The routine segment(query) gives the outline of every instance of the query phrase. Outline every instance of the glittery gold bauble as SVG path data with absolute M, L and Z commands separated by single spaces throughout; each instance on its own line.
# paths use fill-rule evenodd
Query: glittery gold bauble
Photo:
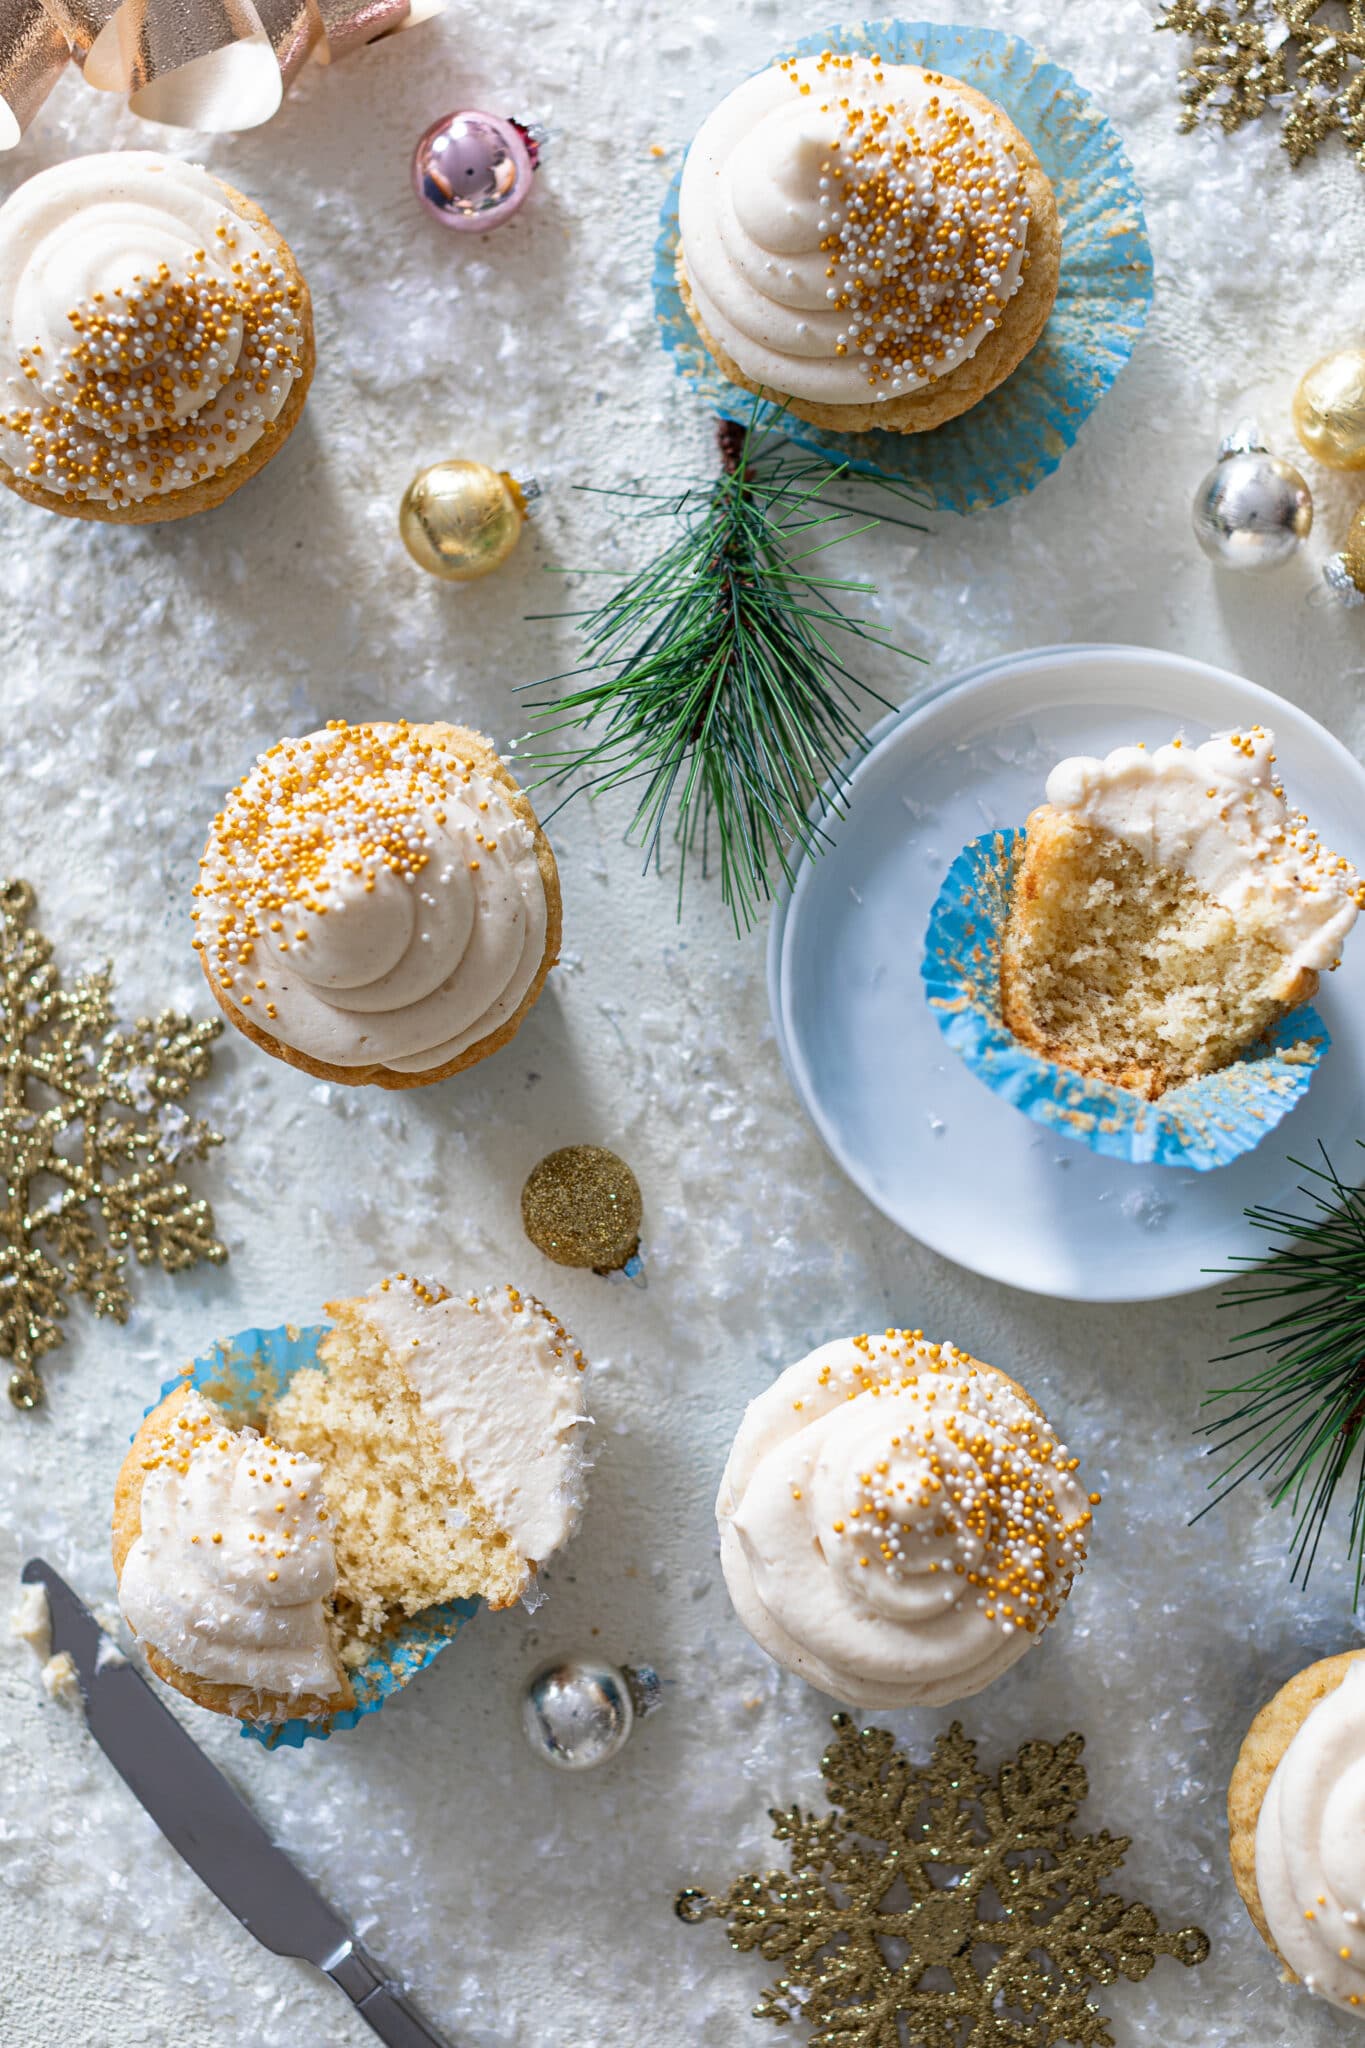
M 529 1174 L 521 1195 L 523 1225 L 530 1240 L 549 1258 L 559 1264 L 610 1273 L 627 1268 L 638 1252 L 643 1201 L 637 1180 L 628 1165 L 611 1151 L 588 1144 L 559 1149 L 542 1160 Z
M 1342 553 L 1344 564 L 1358 590 L 1365 592 L 1365 504 L 1354 515 Z
M 443 580 L 462 582 L 476 580 L 499 568 L 515 548 L 525 520 L 526 491 L 508 474 L 471 460 L 453 459 L 437 463 L 418 474 L 405 492 L 399 514 L 400 532 L 409 553 L 422 569 Z
M 1308 452 L 1327 467 L 1344 470 L 1365 469 L 1365 348 L 1352 347 L 1329 354 L 1311 367 L 1301 380 L 1294 395 L 1293 414 L 1297 434 Z

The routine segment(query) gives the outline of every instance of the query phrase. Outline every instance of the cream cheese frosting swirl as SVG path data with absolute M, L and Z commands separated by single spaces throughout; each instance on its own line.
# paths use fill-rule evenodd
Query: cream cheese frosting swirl
M 212 828 L 196 893 L 196 945 L 214 985 L 264 1031 L 304 1054 L 337 1067 L 376 1066 L 420 1073 L 445 1064 L 496 1030 L 520 1006 L 545 958 L 548 908 L 535 837 L 489 766 L 462 757 L 444 728 L 331 723 L 324 730 L 274 745 L 230 794 Z
M 528 1568 L 545 1561 L 570 1538 L 582 1512 L 587 1464 L 583 1430 L 588 1421 L 583 1394 L 584 1354 L 550 1310 L 512 1285 L 462 1296 L 403 1274 L 384 1279 L 355 1305 L 360 1314 L 379 1334 L 417 1394 L 421 1407 L 436 1427 L 449 1461 L 459 1470 Z
M 121 1610 L 138 1636 L 188 1674 L 255 1694 L 329 1697 L 344 1685 L 331 1642 L 324 1605 L 335 1588 L 336 1570 L 320 1465 L 272 1444 L 252 1429 L 235 1430 L 203 1396 L 193 1391 L 168 1424 L 164 1443 L 146 1459 L 140 1506 L 141 1531 L 124 1560 L 119 1587 Z
M 1256 907 L 1273 926 L 1286 957 L 1284 980 L 1290 983 L 1301 970 L 1324 971 L 1335 963 L 1362 901 L 1362 880 L 1347 860 L 1324 849 L 1303 814 L 1290 811 L 1277 771 L 1273 732 L 1259 726 L 1219 733 L 1195 748 L 1176 740 L 1151 752 L 1137 746 L 1115 749 L 1103 759 L 1076 756 L 1059 763 L 1047 778 L 1047 800 L 1053 809 L 1122 840 L 1154 865 L 1178 869 L 1236 916 Z
M 271 430 L 302 367 L 304 344 L 302 289 L 275 242 L 237 212 L 227 189 L 203 169 L 146 151 L 77 158 L 35 175 L 0 208 L 0 456 L 15 475 L 66 501 L 87 500 L 121 508 L 185 488 L 231 466 Z
M 774 65 L 733 91 L 702 125 L 686 157 L 679 198 L 682 261 L 702 323 L 748 377 L 776 393 L 827 404 L 863 404 L 896 398 L 942 377 L 974 354 L 1020 285 L 1031 208 L 1008 124 L 953 81 L 914 67 L 828 53 Z
M 1365 1658 L 1350 1664 L 1340 1685 L 1315 1704 L 1295 1734 L 1271 1778 L 1261 1805 L 1255 1840 L 1256 1887 L 1276 1950 L 1308 1989 L 1344 2009 L 1365 2012 Z
M 1084 1559 L 1092 1505 L 1075 1476 L 1076 1462 L 1012 1381 L 947 1344 L 928 1343 L 918 1330 L 834 1340 L 789 1368 L 749 1406 L 730 1454 L 717 1502 L 723 1572 L 739 1618 L 767 1653 L 834 1697 L 868 1708 L 946 1704 L 979 1692 L 1019 1659 L 1055 1617 Z

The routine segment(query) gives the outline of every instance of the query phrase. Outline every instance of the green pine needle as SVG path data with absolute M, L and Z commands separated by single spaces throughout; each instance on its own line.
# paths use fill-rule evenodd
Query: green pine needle
M 1308 1214 L 1264 1208 L 1247 1209 L 1247 1219 L 1270 1235 L 1271 1247 L 1265 1264 L 1243 1256 L 1235 1264 L 1257 1269 L 1237 1276 L 1222 1305 L 1240 1309 L 1275 1307 L 1276 1313 L 1246 1334 L 1215 1364 L 1258 1354 L 1270 1361 L 1240 1384 L 1211 1393 L 1201 1405 L 1236 1404 L 1202 1428 L 1223 1465 L 1205 1514 L 1246 1478 L 1268 1481 L 1275 1506 L 1289 1502 L 1294 1519 L 1291 1577 L 1307 1583 L 1337 1488 L 1348 1479 L 1354 1488 L 1347 1546 L 1355 1561 L 1355 1602 L 1365 1577 L 1365 1190 L 1345 1186 L 1321 1145 L 1322 1168 L 1290 1160 L 1312 1179 L 1300 1189 L 1309 1202 Z
M 869 744 L 855 715 L 860 685 L 841 657 L 851 640 L 921 660 L 890 642 L 883 629 L 842 611 L 841 597 L 874 595 L 873 585 L 822 575 L 813 565 L 831 547 L 880 523 L 824 499 L 848 466 L 790 451 L 784 436 L 761 424 L 758 402 L 747 428 L 721 426 L 725 475 L 675 491 L 604 491 L 627 500 L 637 516 L 675 521 L 682 529 L 651 562 L 602 603 L 576 614 L 588 657 L 582 666 L 531 688 L 583 681 L 559 698 L 534 698 L 533 742 L 605 722 L 594 736 L 522 756 L 549 770 L 535 787 L 574 780 L 568 795 L 642 784 L 629 835 L 645 846 L 645 867 L 659 864 L 667 824 L 679 848 L 678 911 L 689 861 L 719 865 L 722 896 L 739 932 L 752 925 L 775 866 L 789 883 L 801 858 L 816 852 L 824 836 L 807 815 L 814 792 L 827 779 L 841 795 L 847 787 L 844 760 Z M 912 489 L 888 484 L 881 487 L 906 503 L 921 504 Z

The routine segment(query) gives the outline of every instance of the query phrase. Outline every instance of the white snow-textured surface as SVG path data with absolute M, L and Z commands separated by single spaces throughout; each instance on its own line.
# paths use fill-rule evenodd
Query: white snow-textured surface
M 672 1916 L 675 1890 L 769 1862 L 767 1806 L 814 1796 L 830 1703 L 777 1674 L 733 1622 L 717 1568 L 711 1500 L 744 1401 L 813 1343 L 847 1330 L 914 1322 L 1001 1365 L 1042 1400 L 1106 1496 L 1089 1569 L 1047 1642 L 961 1716 L 993 1761 L 1026 1737 L 1085 1730 L 1093 1794 L 1082 1821 L 1135 1837 L 1120 1885 L 1213 1936 L 1212 1961 L 1102 1993 L 1123 2048 L 1344 2043 L 1354 2023 L 1282 1986 L 1237 1901 L 1226 1865 L 1222 1800 L 1252 1710 L 1293 1669 L 1357 1640 L 1335 1546 L 1304 1596 L 1287 1585 L 1284 1524 L 1251 1491 L 1193 1530 L 1203 1476 L 1190 1432 L 1222 1333 L 1213 1296 L 1132 1312 L 1051 1305 L 966 1276 L 898 1235 L 844 1183 L 795 1109 L 768 1031 L 761 933 L 736 944 L 714 889 L 693 888 L 677 925 L 669 879 L 641 878 L 619 804 L 568 809 L 553 827 L 566 894 L 566 961 L 514 1046 L 451 1085 L 397 1097 L 323 1087 L 232 1040 L 205 1099 L 231 1141 L 198 1175 L 233 1251 L 227 1267 L 179 1280 L 141 1274 L 125 1329 L 73 1311 L 40 1417 L 0 1414 L 3 1584 L 37 1551 L 107 1606 L 110 1491 L 130 1430 L 163 1376 L 219 1332 L 301 1316 L 394 1266 L 541 1290 L 593 1356 L 597 1462 L 587 1520 L 537 1615 L 481 1616 L 423 1680 L 353 1734 L 271 1756 L 186 1706 L 184 1716 L 285 1846 L 464 2048 L 755 2048 L 775 2035 L 746 2015 L 768 1969 Z M 303 424 L 270 469 L 215 515 L 159 530 L 80 525 L 0 502 L 1 870 L 28 876 L 65 969 L 112 958 L 126 1015 L 170 999 L 204 1010 L 185 914 L 207 816 L 258 747 L 336 715 L 452 715 L 508 741 L 525 722 L 512 688 L 571 664 L 572 627 L 528 618 L 580 600 L 548 567 L 626 564 L 645 543 L 610 502 L 572 489 L 707 468 L 712 432 L 656 344 L 648 284 L 657 209 L 671 164 L 712 103 L 779 43 L 822 26 L 822 7 L 744 0 L 712 13 L 677 0 L 512 0 L 485 10 L 460 0 L 448 18 L 305 81 L 273 124 L 241 139 L 168 138 L 261 202 L 293 243 L 316 297 L 320 366 Z M 1175 133 L 1177 41 L 1154 36 L 1144 7 L 963 0 L 958 14 L 1026 34 L 1091 88 L 1123 133 L 1145 193 L 1159 281 L 1148 337 L 1053 479 L 1003 512 L 860 540 L 845 559 L 880 582 L 884 618 L 942 674 L 1007 649 L 1068 639 L 1153 641 L 1240 671 L 1300 701 L 1361 752 L 1365 617 L 1321 609 L 1309 596 L 1361 488 L 1310 469 L 1320 515 L 1307 557 L 1266 583 L 1215 578 L 1189 535 L 1189 499 L 1223 429 L 1249 405 L 1286 448 L 1289 394 L 1309 361 L 1365 329 L 1365 180 L 1339 147 L 1292 175 L 1268 122 L 1235 139 Z M 329 1984 L 257 1947 L 178 1861 L 88 1739 L 79 1712 L 45 1698 L 32 1652 L 0 1629 L 0 2018 L 7 2047 L 355 2048 L 373 2038 Z M 647 1290 L 551 1269 L 520 1233 L 522 1176 L 553 1145 L 602 1141 L 632 1160 L 646 1193 Z M 400 550 L 395 507 L 414 469 L 452 452 L 538 476 L 545 494 L 522 549 L 496 578 L 463 592 L 425 581 Z M 544 123 L 553 138 L 531 205 L 487 242 L 447 234 L 418 210 L 407 183 L 410 145 L 438 112 L 479 104 Z M 542 1655 L 579 1644 L 660 1667 L 668 1703 L 599 1774 L 551 1774 L 523 1746 L 518 1689 Z M 3 189 L 71 152 L 161 140 L 70 76 L 0 176 Z M 918 1747 L 948 1716 L 887 1716 Z M 921 672 L 887 666 L 869 678 L 902 695 Z

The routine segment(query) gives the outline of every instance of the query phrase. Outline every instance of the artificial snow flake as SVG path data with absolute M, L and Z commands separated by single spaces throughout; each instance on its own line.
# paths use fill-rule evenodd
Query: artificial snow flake
M 724 1919 L 734 1947 L 782 1964 L 785 1975 L 764 1993 L 754 2015 L 780 2023 L 803 2018 L 813 2048 L 1043 2048 L 1059 2042 L 1113 2048 L 1109 2022 L 1090 1998 L 1091 1985 L 1144 1978 L 1163 1953 L 1191 1966 L 1207 1958 L 1209 1939 L 1193 1926 L 1164 1933 L 1151 1909 L 1100 1888 L 1121 1864 L 1129 1842 L 1106 1833 L 1075 1838 L 1068 1829 L 1087 1791 L 1080 1735 L 1028 1743 L 990 1779 L 978 1765 L 975 1745 L 956 1722 L 936 1743 L 928 1765 L 914 1766 L 885 1729 L 854 1729 L 842 1713 L 820 1767 L 835 1811 L 819 1817 L 798 1809 L 772 1810 L 775 1839 L 789 1843 L 791 1870 L 742 1875 L 719 1897 L 692 1889 L 679 1895 L 675 1910 L 686 1921 Z
M 33 1408 L 43 1398 L 38 1361 L 62 1341 L 68 1294 L 84 1298 L 96 1312 L 123 1322 L 131 1304 L 124 1251 L 170 1271 L 227 1258 L 207 1201 L 195 1198 L 173 1170 L 179 1159 L 204 1156 L 221 1136 L 179 1107 L 193 1082 L 206 1078 L 221 1019 L 197 1023 L 170 1010 L 120 1030 L 112 1013 L 109 969 L 82 974 L 67 990 L 51 962 L 51 943 L 29 925 L 34 896 L 26 883 L 0 880 L 0 1355 L 13 1361 L 9 1395 L 18 1407 Z M 96 1218 L 103 1218 L 107 1243 L 97 1233 Z
M 1171 0 L 1155 26 L 1194 38 L 1190 61 L 1181 71 L 1182 129 L 1190 130 L 1205 112 L 1230 133 L 1262 115 L 1273 102 L 1282 102 L 1282 143 L 1294 165 L 1313 154 L 1332 133 L 1340 133 L 1361 167 L 1365 169 L 1365 0 L 1220 0 Z

